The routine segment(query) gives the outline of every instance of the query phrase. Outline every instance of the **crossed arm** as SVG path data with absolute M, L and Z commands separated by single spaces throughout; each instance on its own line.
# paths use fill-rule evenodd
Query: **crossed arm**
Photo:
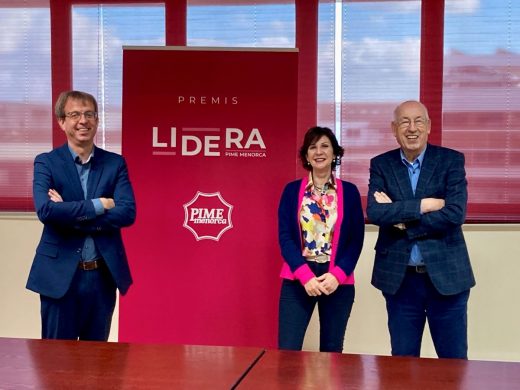
M 445 200 L 437 198 L 423 198 L 420 202 L 420 213 L 424 214 L 442 209 L 445 205 Z M 374 191 L 374 198 L 377 203 L 392 203 L 391 199 L 385 192 L 381 191 Z M 406 225 L 401 222 L 393 225 L 401 230 L 406 230 Z
M 115 231 L 125 226 L 131 225 L 135 219 L 135 201 L 132 188 L 128 176 L 128 172 L 124 160 L 119 160 L 119 164 L 113 172 L 112 182 L 108 187 L 111 195 L 97 198 L 102 206 L 102 213 L 96 212 L 95 199 L 79 200 L 70 200 L 70 190 L 67 201 L 67 192 L 63 187 L 69 183 L 67 180 L 60 181 L 55 178 L 52 165 L 45 156 L 38 156 L 35 161 L 34 168 L 34 178 L 33 193 L 36 211 L 39 218 L 43 223 L 53 225 L 58 228 L 72 229 L 86 233 L 90 233 L 106 231 Z M 62 188 L 59 192 L 57 187 Z
M 99 199 L 102 205 L 105 210 L 111 209 L 115 207 L 115 203 L 113 199 L 111 198 L 107 198 L 101 197 Z M 49 189 L 48 193 L 49 199 L 53 202 L 57 203 L 59 202 L 63 202 L 63 200 L 61 196 L 57 191 L 53 189 Z
M 462 225 L 465 218 L 467 199 L 467 182 L 465 176 L 464 157 L 461 153 L 451 154 L 445 165 L 439 166 L 435 179 L 427 184 L 426 193 L 437 194 L 443 193 L 443 197 L 426 197 L 422 199 L 411 198 L 407 199 L 399 199 L 398 182 L 390 184 L 390 180 L 394 179 L 393 174 L 386 172 L 384 164 L 380 161 L 371 160 L 367 214 L 370 221 L 381 227 L 396 227 L 407 232 L 409 238 L 414 239 L 440 234 L 456 226 Z M 395 197 L 388 193 L 392 187 L 396 193 Z

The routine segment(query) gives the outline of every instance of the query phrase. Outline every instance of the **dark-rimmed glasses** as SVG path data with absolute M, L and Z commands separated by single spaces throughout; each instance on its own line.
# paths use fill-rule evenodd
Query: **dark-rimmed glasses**
M 70 119 L 75 121 L 79 120 L 82 116 L 84 116 L 86 120 L 90 120 L 97 119 L 98 115 L 98 113 L 93 111 L 87 111 L 83 112 L 75 111 L 71 111 L 73 112 L 66 113 L 65 116 Z

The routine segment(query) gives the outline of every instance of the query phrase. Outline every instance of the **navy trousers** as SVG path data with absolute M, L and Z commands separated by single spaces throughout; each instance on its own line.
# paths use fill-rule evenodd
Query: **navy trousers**
M 108 269 L 105 266 L 94 270 L 77 270 L 70 287 L 65 296 L 59 299 L 54 299 L 40 294 L 41 305 L 42 339 L 60 339 L 102 341 L 108 341 L 112 317 L 116 301 L 116 286 Z
M 412 270 L 408 270 L 401 286 L 395 295 L 383 294 L 385 298 L 388 316 L 388 325 L 391 341 L 392 355 L 405 356 L 420 356 L 421 343 L 426 320 L 427 320 L 435 349 L 439 358 L 454 358 L 467 359 L 468 344 L 467 339 L 467 304 L 469 297 L 469 290 L 453 295 L 441 295 L 434 287 L 427 273 L 417 273 Z
M 353 305 L 355 294 L 354 285 L 340 285 L 336 291 L 328 296 L 323 294 L 316 297 L 309 296 L 299 281 L 288 280 L 284 279 L 282 283 L 279 307 L 279 314 L 278 345 L 280 349 L 289 350 L 301 350 L 307 328 L 316 304 L 318 305 L 320 328 L 320 352 L 342 352 L 347 323 Z M 329 263 L 320 264 L 308 262 L 317 277 L 328 271 Z

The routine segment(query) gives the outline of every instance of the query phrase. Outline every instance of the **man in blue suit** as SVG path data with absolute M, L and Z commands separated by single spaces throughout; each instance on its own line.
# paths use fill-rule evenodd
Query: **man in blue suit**
M 376 252 L 371 284 L 382 291 L 386 301 L 388 324 L 391 339 L 392 355 L 420 356 L 421 342 L 426 319 L 438 357 L 467 359 L 467 304 L 470 289 L 475 282 L 461 226 L 465 219 L 467 200 L 467 184 L 464 165 L 464 154 L 450 149 L 428 144 L 431 125 L 426 107 L 418 101 L 406 101 L 395 108 L 392 129 L 400 148 L 382 154 L 371 159 L 367 213 L 369 220 L 380 228 L 375 248 Z
M 33 197 L 38 218 L 44 225 L 40 242 L 37 248 L 26 287 L 40 294 L 42 327 L 42 338 L 58 339 L 107 340 L 116 299 L 116 288 L 124 295 L 132 282 L 121 234 L 121 228 L 133 224 L 136 215 L 135 200 L 125 161 L 120 155 L 95 147 L 94 142 L 99 120 L 97 102 L 92 95 L 78 91 L 68 91 L 61 94 L 56 102 L 55 113 L 58 123 L 67 136 L 67 143 L 51 152 L 37 155 L 34 164 Z

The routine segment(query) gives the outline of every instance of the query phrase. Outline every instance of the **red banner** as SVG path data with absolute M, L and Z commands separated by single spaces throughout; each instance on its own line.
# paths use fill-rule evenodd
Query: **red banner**
M 186 344 L 231 345 L 275 347 L 277 337 L 277 316 L 280 281 L 278 276 L 282 262 L 277 241 L 277 206 L 284 184 L 295 176 L 296 168 L 297 51 L 293 50 L 253 50 L 168 48 L 125 48 L 123 58 L 123 153 L 127 160 L 137 202 L 138 217 L 135 225 L 125 231 L 125 242 L 135 283 L 120 301 L 119 340 L 129 342 L 169 342 Z

